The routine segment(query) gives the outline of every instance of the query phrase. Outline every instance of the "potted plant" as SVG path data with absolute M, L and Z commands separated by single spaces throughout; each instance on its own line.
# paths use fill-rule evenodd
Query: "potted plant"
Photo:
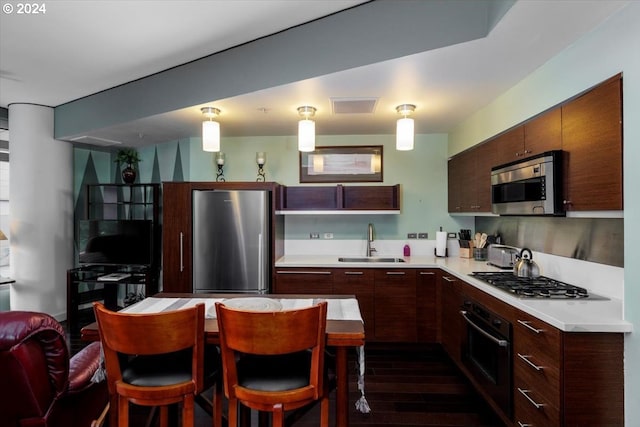
M 119 164 L 124 164 L 128 165 L 122 170 L 122 178 L 125 183 L 130 184 L 134 182 L 137 174 L 135 169 L 137 165 L 141 160 L 138 153 L 136 149 L 132 148 L 125 148 L 118 151 L 117 153 L 115 162 Z

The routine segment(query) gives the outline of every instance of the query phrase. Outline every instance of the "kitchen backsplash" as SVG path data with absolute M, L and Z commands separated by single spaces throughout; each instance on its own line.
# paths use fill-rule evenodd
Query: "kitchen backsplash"
M 554 217 L 475 217 L 475 230 L 501 236 L 503 244 L 518 247 L 527 247 L 532 250 L 549 254 L 618 267 L 624 267 L 624 227 L 623 218 L 576 218 Z

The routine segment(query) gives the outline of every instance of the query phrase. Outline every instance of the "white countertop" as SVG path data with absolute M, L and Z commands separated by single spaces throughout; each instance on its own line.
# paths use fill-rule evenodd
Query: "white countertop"
M 418 256 L 404 257 L 405 263 L 347 263 L 338 261 L 339 256 L 329 255 L 287 255 L 275 261 L 276 268 L 283 267 L 338 268 L 358 267 L 364 268 L 439 268 L 463 280 L 467 283 L 494 297 L 546 322 L 565 332 L 618 332 L 622 333 L 633 332 L 632 324 L 623 319 L 623 303 L 620 299 L 611 298 L 607 300 L 573 300 L 527 299 L 519 298 L 476 279 L 468 274 L 477 271 L 500 271 L 497 268 L 487 265 L 486 262 L 457 257 L 439 258 L 432 256 Z

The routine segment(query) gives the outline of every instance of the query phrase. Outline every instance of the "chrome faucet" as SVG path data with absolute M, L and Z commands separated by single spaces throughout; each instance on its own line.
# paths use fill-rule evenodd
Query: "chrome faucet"
M 376 249 L 371 246 L 374 240 L 374 231 L 373 224 L 369 223 L 368 226 L 367 242 L 366 257 L 370 257 L 374 254 L 372 253 L 377 253 Z

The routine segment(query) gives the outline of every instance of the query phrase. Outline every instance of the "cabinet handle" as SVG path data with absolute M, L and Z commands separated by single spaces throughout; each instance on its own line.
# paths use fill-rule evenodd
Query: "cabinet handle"
M 405 272 L 392 272 L 388 271 L 387 273 L 386 271 L 386 275 L 405 275 Z
M 179 254 L 180 272 L 184 272 L 184 249 L 183 251 L 184 236 L 183 232 L 179 232 Z
M 455 279 L 451 279 L 451 278 L 447 276 L 443 276 L 442 278 L 444 278 L 442 279 L 448 282 L 456 282 L 456 280 Z
M 518 427 L 532 427 L 535 425 L 527 423 L 523 423 L 519 421 L 517 421 Z
M 518 387 L 518 391 L 537 409 L 539 409 L 544 406 L 545 406 L 545 404 L 536 402 L 527 394 L 531 392 L 531 390 L 524 390 Z
M 569 200 L 563 200 L 563 204 L 566 205 L 570 205 L 573 203 Z
M 435 275 L 435 273 L 433 272 L 419 272 L 420 275 Z
M 318 275 L 329 275 L 332 273 L 329 271 L 276 271 L 277 274 L 299 274 Z
M 347 271 L 343 273 L 346 275 L 361 275 L 365 274 L 361 271 Z
M 544 330 L 542 329 L 537 329 L 532 326 L 530 321 L 526 321 L 520 320 L 518 318 L 517 322 L 525 327 L 530 330 L 537 334 L 544 332 Z
M 536 365 L 532 362 L 529 359 L 530 355 L 523 355 L 519 353 L 517 353 L 518 356 L 530 366 L 536 370 L 539 371 L 543 370 L 543 367 L 541 366 Z

